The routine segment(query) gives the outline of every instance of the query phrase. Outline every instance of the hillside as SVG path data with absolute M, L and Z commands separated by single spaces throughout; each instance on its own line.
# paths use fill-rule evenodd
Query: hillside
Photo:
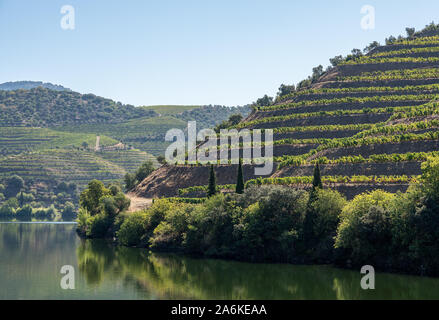
M 94 94 L 82 94 L 71 91 L 56 91 L 40 87 L 29 90 L 0 91 L 0 126 L 7 126 L 53 127 L 57 126 L 102 123 L 113 123 L 120 122 L 141 117 L 152 117 L 158 115 L 153 111 L 135 107 L 131 105 L 124 105 L 118 102 L 93 95 Z
M 90 180 L 94 178 L 100 179 L 107 184 L 112 182 L 121 183 L 125 174 L 134 172 L 143 162 L 150 160 L 158 165 L 155 157 L 145 152 L 120 145 L 117 140 L 106 136 L 100 135 L 100 150 L 95 152 L 96 135 L 85 133 L 69 133 L 43 128 L 11 127 L 0 127 L 0 203 L 4 200 L 2 194 L 2 186 L 7 186 L 9 178 L 16 174 L 24 180 L 23 192 L 32 195 L 33 207 L 55 205 L 58 209 L 62 208 L 66 201 L 77 202 L 77 192 L 83 189 Z M 68 192 L 59 192 L 59 186 L 64 183 L 73 185 Z
M 195 120 L 201 128 L 211 127 L 228 118 L 231 114 L 240 112 L 245 116 L 250 112 L 249 107 L 231 108 L 219 106 L 168 106 L 134 107 L 90 94 L 82 94 L 39 82 L 22 82 L 3 84 L 0 96 L 0 206 L 9 198 L 3 194 L 10 178 L 17 175 L 24 180 L 23 192 L 33 208 L 54 206 L 61 211 L 68 202 L 78 203 L 78 192 L 84 189 L 87 183 L 93 179 L 99 179 L 106 184 L 113 183 L 123 184 L 123 179 L 126 173 L 134 173 L 142 163 L 149 160 L 158 166 L 156 157 L 163 154 L 169 144 L 164 138 L 167 131 L 173 128 L 186 129 L 188 120 Z M 94 149 L 99 135 L 99 150 Z M 67 189 L 64 184 L 71 185 Z
M 189 111 L 198 108 L 202 107 L 200 106 L 195 106 L 175 105 L 157 105 L 153 106 L 147 106 L 141 107 L 147 110 L 152 110 L 156 112 L 158 114 L 162 116 L 171 115 L 175 115 L 180 114 L 185 111 Z
M 420 164 L 428 155 L 439 151 L 439 105 L 436 101 L 439 93 L 439 35 L 429 37 L 415 37 L 389 41 L 385 46 L 376 46 L 366 54 L 356 54 L 340 60 L 335 66 L 309 80 L 309 85 L 279 96 L 274 104 L 265 106 L 256 106 L 251 114 L 235 128 L 242 129 L 274 129 L 274 154 L 278 169 L 269 177 L 264 177 L 248 183 L 265 184 L 281 184 L 309 188 L 314 164 L 320 163 L 324 183 L 345 193 L 349 198 L 364 191 L 379 188 L 390 191 L 405 190 L 410 182 L 420 174 Z M 151 187 L 156 182 L 150 178 L 136 189 L 136 194 L 148 197 L 166 195 L 178 195 L 178 189 L 188 187 L 184 185 L 163 186 L 159 191 Z M 186 166 L 184 180 L 208 181 L 208 171 L 204 170 L 201 177 L 199 171 Z M 230 166 L 216 167 L 217 176 L 231 176 L 222 184 L 234 184 L 236 175 L 228 173 L 237 170 Z M 171 176 L 174 181 L 181 181 L 179 174 Z M 173 170 L 170 166 L 169 173 Z
M 161 116 L 151 117 L 143 117 L 118 123 L 87 124 L 63 126 L 60 130 L 71 132 L 101 134 L 112 137 L 127 145 L 152 154 L 156 156 L 163 155 L 169 143 L 165 141 L 166 132 L 171 129 L 175 128 L 183 130 L 187 128 L 187 121 L 197 121 L 197 128 L 211 128 L 223 121 L 228 119 L 231 114 L 241 113 L 244 117 L 248 115 L 250 111 L 250 107 L 235 107 L 235 108 L 219 106 L 188 107 L 183 105 L 180 111 L 178 106 L 158 106 L 160 107 L 150 107 Z

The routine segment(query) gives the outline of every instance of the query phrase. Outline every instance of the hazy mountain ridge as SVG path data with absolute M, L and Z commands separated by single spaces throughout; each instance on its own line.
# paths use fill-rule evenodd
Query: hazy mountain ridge
M 3 90 L 10 91 L 23 89 L 21 90 L 28 90 L 36 88 L 41 87 L 52 90 L 59 91 L 70 91 L 72 90 L 63 86 L 50 83 L 45 83 L 41 81 L 15 81 L 13 82 L 7 82 L 0 84 L 0 90 Z

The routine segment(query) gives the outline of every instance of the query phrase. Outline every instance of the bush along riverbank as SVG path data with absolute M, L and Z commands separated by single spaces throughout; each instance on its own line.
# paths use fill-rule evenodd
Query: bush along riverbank
M 92 181 L 89 187 L 81 196 L 81 207 L 78 219 L 78 234 L 93 238 L 110 238 L 125 246 L 145 247 L 157 251 L 179 252 L 193 255 L 256 262 L 335 264 L 342 267 L 357 268 L 367 264 L 374 266 L 377 270 L 435 276 L 439 276 L 439 158 L 429 158 L 422 165 L 423 173 L 418 183 L 412 184 L 406 193 L 389 193 L 379 190 L 362 194 L 349 201 L 336 191 L 322 188 L 318 166 L 315 170 L 313 189 L 309 192 L 282 186 L 251 186 L 241 194 L 214 194 L 200 204 L 180 203 L 165 199 L 156 200 L 148 210 L 129 214 L 124 212 L 127 202 L 118 191 L 112 193 L 97 181 Z

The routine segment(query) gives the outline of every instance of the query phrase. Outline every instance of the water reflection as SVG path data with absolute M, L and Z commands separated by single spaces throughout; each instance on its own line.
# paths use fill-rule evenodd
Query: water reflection
M 147 254 L 146 250 L 116 247 L 101 241 L 83 241 L 78 248 L 78 259 L 79 267 L 89 283 L 94 285 L 104 282 L 107 276 L 112 277 L 118 275 L 137 287 L 146 296 L 164 299 L 422 299 L 439 299 L 439 279 L 415 277 L 401 275 L 377 274 L 376 290 L 365 291 L 360 288 L 360 273 L 323 266 L 302 266 L 263 264 L 254 264 L 208 259 L 196 259 L 174 255 Z
M 365 291 L 360 288 L 360 273 L 323 266 L 303 266 L 241 263 L 230 261 L 192 258 L 174 255 L 150 254 L 147 250 L 114 246 L 106 241 L 80 240 L 75 233 L 73 225 L 51 224 L 0 224 L 0 299 L 435 299 L 439 298 L 439 279 L 415 277 L 400 275 L 380 274 L 376 275 L 376 290 Z M 60 267 L 67 264 L 74 266 L 76 273 L 76 290 L 61 290 L 60 285 Z

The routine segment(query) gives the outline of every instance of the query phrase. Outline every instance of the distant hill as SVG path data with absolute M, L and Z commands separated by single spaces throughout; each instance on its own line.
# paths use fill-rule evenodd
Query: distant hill
M 59 129 L 65 131 L 74 132 L 102 134 L 112 137 L 126 144 L 155 155 L 163 155 L 165 150 L 169 143 L 165 141 L 165 135 L 167 131 L 174 128 L 181 129 L 187 128 L 187 121 L 197 121 L 197 129 L 212 128 L 223 121 L 228 119 L 231 114 L 242 114 L 244 118 L 250 113 L 251 107 L 203 106 L 187 110 L 186 106 L 182 106 L 182 110 L 186 110 L 179 114 L 175 113 L 179 106 L 172 106 L 172 110 L 173 115 L 169 115 L 169 112 L 162 113 L 158 116 L 149 118 L 138 118 L 119 123 L 86 124 L 82 125 L 65 126 Z M 160 110 L 155 109 L 158 113 Z
M 231 107 L 215 105 L 210 105 L 206 106 L 202 106 L 202 107 L 189 110 L 186 110 L 180 114 L 176 115 L 175 117 L 182 120 L 186 122 L 196 120 L 198 129 L 212 128 L 223 121 L 228 119 L 231 115 L 236 114 L 241 114 L 245 118 L 252 110 L 250 106 L 245 106 Z
M 180 114 L 185 111 L 188 111 L 202 107 L 203 106 L 189 105 L 156 105 L 152 106 L 147 106 L 141 107 L 148 110 L 152 110 L 163 116 L 168 115 L 175 115 Z
M 19 90 L 19 89 L 28 90 L 36 88 L 41 87 L 52 90 L 59 91 L 71 91 L 71 90 L 60 85 L 55 85 L 51 83 L 44 83 L 40 81 L 18 81 L 14 82 L 7 82 L 0 84 L 0 90 L 4 90 L 8 91 Z
M 141 117 L 149 117 L 158 116 L 155 111 L 122 104 L 118 102 L 91 94 L 82 94 L 71 91 L 57 91 L 39 87 L 28 90 L 0 91 L 0 126 L 19 126 L 40 127 L 59 126 L 75 124 L 108 123 L 113 123 L 120 122 Z
M 17 83 L 8 86 L 4 83 L 3 88 L 11 88 L 15 90 L 0 90 L 0 206 L 6 200 L 1 191 L 8 178 L 15 174 L 23 178 L 25 182 L 25 194 L 32 194 L 35 200 L 31 203 L 33 207 L 47 206 L 53 203 L 60 211 L 68 200 L 77 203 L 77 193 L 67 194 L 61 191 L 63 183 L 74 184 L 81 191 L 91 179 L 96 178 L 106 183 L 113 182 L 123 184 L 123 178 L 126 173 L 133 173 L 144 161 L 151 160 L 157 166 L 156 156 L 162 155 L 169 144 L 164 138 L 167 131 L 173 128 L 186 129 L 188 120 L 196 120 L 198 128 L 212 127 L 226 119 L 233 113 L 240 113 L 245 117 L 251 109 L 247 107 L 234 108 L 219 106 L 163 106 L 137 107 L 124 104 L 90 94 L 82 94 L 68 90 L 54 90 L 39 86 L 28 89 L 23 85 L 19 89 Z M 100 137 L 101 150 L 95 152 L 96 136 Z

